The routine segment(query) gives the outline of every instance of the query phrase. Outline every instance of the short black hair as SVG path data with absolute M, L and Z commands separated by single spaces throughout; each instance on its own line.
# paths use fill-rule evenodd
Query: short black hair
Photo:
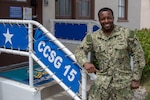
M 98 13 L 98 17 L 99 17 L 99 13 L 103 11 L 109 11 L 113 14 L 111 15 L 114 16 L 113 11 L 111 8 L 105 7 L 103 8 L 101 8 Z

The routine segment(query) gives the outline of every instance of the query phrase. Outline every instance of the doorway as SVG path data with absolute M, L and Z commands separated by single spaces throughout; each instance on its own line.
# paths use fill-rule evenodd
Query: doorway
M 32 12 L 32 20 L 38 21 L 38 22 L 42 24 L 42 0 L 0 0 L 0 19 L 23 19 L 23 9 L 24 7 L 31 8 Z M 0 55 L 0 66 L 5 66 L 9 65 L 23 62 L 28 61 L 28 57 L 18 56 L 10 54 L 2 53 Z

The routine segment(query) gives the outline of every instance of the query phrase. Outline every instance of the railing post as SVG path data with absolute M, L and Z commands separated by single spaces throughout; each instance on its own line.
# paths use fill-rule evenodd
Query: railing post
M 31 55 L 33 50 L 33 39 L 32 41 L 33 34 L 32 36 L 33 32 L 33 25 L 30 23 L 28 23 L 28 43 L 29 41 L 28 45 L 29 49 L 28 47 L 29 51 L 29 84 L 31 88 L 34 86 L 33 75 L 33 60 Z
M 87 84 L 87 75 L 85 69 L 82 69 L 82 100 L 87 100 L 87 92 L 86 94 L 87 88 L 86 90 Z

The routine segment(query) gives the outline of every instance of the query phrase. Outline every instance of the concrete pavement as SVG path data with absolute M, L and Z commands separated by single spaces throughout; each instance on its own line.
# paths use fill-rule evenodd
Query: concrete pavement
M 64 90 L 64 89 L 57 84 L 55 84 L 47 88 L 42 90 L 42 94 L 41 94 L 43 99 L 41 100 L 75 100 L 65 91 Z M 94 81 L 91 81 L 88 77 L 87 84 L 87 89 L 88 91 L 90 87 L 93 82 Z

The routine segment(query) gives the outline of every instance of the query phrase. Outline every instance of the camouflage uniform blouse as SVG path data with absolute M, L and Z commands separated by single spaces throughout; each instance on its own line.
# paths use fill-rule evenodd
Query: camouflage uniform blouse
M 143 67 L 144 69 L 145 64 L 144 53 L 138 39 L 137 38 L 135 33 L 128 30 L 128 29 L 115 25 L 114 29 L 110 35 L 110 36 L 107 37 L 100 29 L 95 32 L 91 33 L 93 34 L 86 35 L 83 41 L 80 45 L 75 52 L 75 55 L 78 63 L 79 63 L 82 67 L 85 62 L 89 62 L 87 58 L 87 55 L 89 51 L 95 52 L 95 56 L 99 63 L 99 71 L 97 74 L 98 77 L 99 75 L 99 79 L 97 79 L 98 83 L 102 85 L 103 85 L 104 88 L 107 88 L 109 84 L 117 89 L 125 87 L 130 85 L 131 84 L 131 80 L 138 80 L 141 78 Z M 131 69 L 130 60 L 130 55 L 132 55 L 133 56 L 134 66 L 133 70 Z M 91 38 L 90 41 L 88 40 L 89 36 Z M 104 77 L 100 78 L 102 75 Z

